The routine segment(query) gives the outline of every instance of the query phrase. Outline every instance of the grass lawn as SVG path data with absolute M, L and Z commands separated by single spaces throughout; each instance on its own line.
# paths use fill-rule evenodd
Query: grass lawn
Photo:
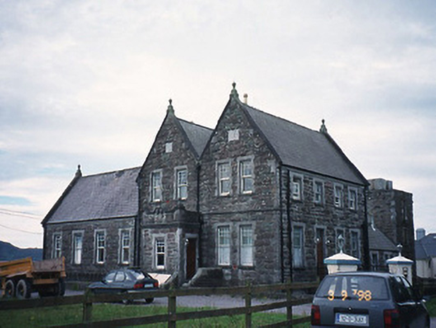
M 82 316 L 82 305 L 72 305 L 68 306 L 63 306 L 34 309 L 4 311 L 0 311 L 0 328 L 14 327 L 44 327 L 52 325 L 57 325 L 75 323 L 80 323 Z M 118 318 L 125 318 L 161 314 L 166 314 L 167 307 L 148 305 L 132 305 L 124 306 L 120 304 L 95 304 L 93 307 L 93 321 L 100 321 Z M 181 321 L 177 323 L 177 327 L 192 328 L 221 327 L 230 328 L 245 327 L 244 315 L 213 318 L 197 320 Z M 257 313 L 252 315 L 254 327 L 273 323 L 286 320 L 286 315 L 273 313 Z M 160 324 L 146 325 L 134 327 L 167 327 L 166 323 Z M 194 311 L 194 308 L 178 308 L 178 312 Z M 311 324 L 308 323 L 295 326 L 299 328 L 309 328 Z

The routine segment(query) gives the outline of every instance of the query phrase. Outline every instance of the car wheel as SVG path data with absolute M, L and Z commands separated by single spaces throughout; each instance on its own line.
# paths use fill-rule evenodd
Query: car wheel
M 31 286 L 29 282 L 25 279 L 20 279 L 17 284 L 16 289 L 16 297 L 19 299 L 26 299 L 30 297 L 31 291 Z
M 154 298 L 147 298 L 146 301 L 147 304 L 149 304 L 153 302 Z
M 13 281 L 11 280 L 7 280 L 5 286 L 4 297 L 7 298 L 11 298 L 15 296 L 15 285 Z

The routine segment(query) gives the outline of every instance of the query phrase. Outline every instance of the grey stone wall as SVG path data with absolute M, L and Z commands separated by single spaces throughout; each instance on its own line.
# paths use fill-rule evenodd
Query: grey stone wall
M 139 213 L 146 215 L 153 212 L 157 209 L 164 211 L 168 211 L 172 210 L 181 202 L 188 211 L 196 211 L 197 201 L 197 161 L 190 149 L 176 122 L 177 118 L 172 114 L 168 114 L 164 121 L 160 130 L 145 162 L 138 178 L 139 196 Z M 188 197 L 184 200 L 178 200 L 175 193 L 175 167 L 186 167 L 188 171 Z M 162 201 L 158 202 L 151 201 L 151 175 L 154 170 L 162 170 Z M 166 152 L 166 143 L 172 143 L 172 152 Z
M 91 281 L 101 279 L 105 273 L 121 266 L 128 266 L 133 264 L 134 248 L 134 218 L 120 219 L 98 220 L 73 223 L 53 224 L 49 224 L 46 226 L 48 237 L 47 246 L 44 250 L 46 258 L 51 258 L 53 253 L 53 239 L 52 237 L 54 233 L 60 233 L 62 237 L 62 255 L 65 256 L 67 279 L 74 280 L 84 280 Z M 122 264 L 120 258 L 120 229 L 131 229 L 130 248 L 130 264 Z M 96 263 L 95 258 L 96 251 L 95 246 L 95 234 L 96 230 L 101 230 L 105 231 L 106 235 L 105 259 L 103 264 Z M 83 243 L 81 264 L 73 264 L 73 241 L 72 237 L 74 231 L 79 231 L 83 232 Z
M 376 228 L 380 229 L 395 245 L 402 244 L 403 246 L 402 255 L 412 260 L 415 260 L 414 241 L 413 203 L 413 194 L 398 190 L 392 189 L 392 183 L 388 184 L 376 184 L 372 183 L 372 187 L 368 190 L 368 214 L 374 221 Z M 382 179 L 377 179 L 373 180 L 378 182 Z
M 230 227 L 231 242 L 230 265 L 224 267 L 224 278 L 227 284 L 244 284 L 247 279 L 260 283 L 271 283 L 280 281 L 281 277 L 280 268 L 281 241 L 279 225 L 278 172 L 276 159 L 261 137 L 255 132 L 242 111 L 233 102 L 224 112 L 209 146 L 205 151 L 202 158 L 200 177 L 200 211 L 203 216 L 202 243 L 203 266 L 214 267 L 218 266 L 217 251 L 217 227 L 225 225 Z M 248 224 L 252 226 L 254 238 L 253 243 L 253 266 L 241 267 L 239 249 L 239 228 L 241 224 Z M 250 158 L 253 162 L 253 171 L 254 187 L 251 194 L 243 194 L 240 189 L 239 171 L 239 162 L 241 158 Z M 231 187 L 230 194 L 226 196 L 218 196 L 217 165 L 219 161 L 229 161 L 231 168 Z M 238 140 L 229 141 L 229 132 L 233 130 L 238 130 L 239 136 Z

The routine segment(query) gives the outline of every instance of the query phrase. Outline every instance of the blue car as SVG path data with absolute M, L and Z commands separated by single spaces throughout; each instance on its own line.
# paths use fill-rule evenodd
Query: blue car
M 114 270 L 108 273 L 101 281 L 92 283 L 88 287 L 94 294 L 113 293 L 125 293 L 140 292 L 142 291 L 158 289 L 159 285 L 158 281 L 142 271 L 137 269 L 121 269 L 117 270 Z M 149 303 L 153 302 L 154 298 L 147 298 L 145 302 Z
M 422 299 L 417 296 L 409 282 L 403 276 L 387 273 L 365 272 L 333 273 L 325 277 L 319 286 L 312 303 L 311 320 L 312 327 L 322 328 L 327 327 L 360 327 L 383 328 L 430 328 L 429 314 Z

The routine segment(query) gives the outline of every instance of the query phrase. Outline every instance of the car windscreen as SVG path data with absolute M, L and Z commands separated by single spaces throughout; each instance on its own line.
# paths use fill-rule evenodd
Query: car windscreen
M 349 300 L 367 301 L 378 300 L 386 300 L 389 296 L 386 282 L 384 278 L 372 276 L 348 276 L 327 276 L 321 284 L 316 294 L 317 297 L 326 298 L 331 301 L 336 300 L 344 301 Z

